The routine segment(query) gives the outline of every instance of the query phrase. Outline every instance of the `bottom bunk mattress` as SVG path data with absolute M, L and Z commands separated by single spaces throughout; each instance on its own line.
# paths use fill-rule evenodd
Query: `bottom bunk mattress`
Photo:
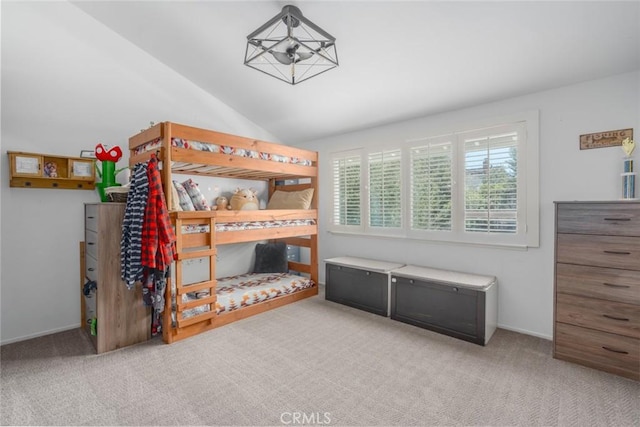
M 307 277 L 285 273 L 251 273 L 217 279 L 215 308 L 216 314 L 223 314 L 281 296 L 291 294 L 312 287 L 315 283 Z M 209 311 L 209 304 L 183 311 L 183 320 Z M 182 299 L 184 303 L 210 296 L 208 291 L 183 294 Z M 175 321 L 175 309 L 174 311 L 174 323 Z

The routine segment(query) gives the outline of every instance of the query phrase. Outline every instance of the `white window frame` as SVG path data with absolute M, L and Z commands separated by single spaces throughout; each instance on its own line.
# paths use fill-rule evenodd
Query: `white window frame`
M 456 208 L 458 240 L 469 243 L 481 244 L 527 246 L 526 236 L 527 232 L 526 209 L 521 209 L 520 206 L 526 206 L 527 200 L 527 186 L 525 180 L 527 167 L 526 160 L 527 129 L 525 122 L 517 122 L 487 128 L 457 133 L 458 161 L 458 169 L 457 182 L 463 184 L 458 186 Z M 503 234 L 493 233 L 469 232 L 464 230 L 465 206 L 465 171 L 464 140 L 476 137 L 482 137 L 502 130 L 517 131 L 518 137 L 517 163 L 518 167 L 517 184 L 517 207 L 516 218 L 518 226 L 516 233 L 507 233 Z
M 415 139 L 404 142 L 404 150 L 408 162 L 405 168 L 405 185 L 404 189 L 408 199 L 404 211 L 407 237 L 425 240 L 446 241 L 451 241 L 453 235 L 456 229 L 456 217 L 457 213 L 455 208 L 452 208 L 451 215 L 451 230 L 447 231 L 420 230 L 411 228 L 411 218 L 412 214 L 411 207 L 411 166 L 410 161 L 411 157 L 411 149 L 417 147 L 432 143 L 451 142 L 451 154 L 452 162 L 451 167 L 452 183 L 452 198 L 455 194 L 457 176 L 457 171 L 458 167 L 455 161 L 457 157 L 457 146 L 455 139 L 452 135 L 443 135 L 441 136 Z
M 366 163 L 360 148 L 346 151 L 332 153 L 331 158 L 331 209 L 329 213 L 329 230 L 334 232 L 355 233 L 361 234 L 365 232 L 365 225 L 367 218 L 363 216 L 363 210 L 362 208 L 365 195 L 364 190 L 365 176 L 362 169 L 366 168 Z M 360 225 L 343 225 L 334 223 L 335 201 L 334 189 L 336 184 L 335 180 L 335 176 L 333 172 L 334 161 L 358 156 L 360 164 Z
M 404 161 L 405 155 L 405 151 L 399 147 L 389 147 L 385 146 L 363 150 L 363 159 L 365 163 L 364 171 L 361 167 L 364 178 L 361 180 L 363 192 L 361 196 L 361 201 L 364 205 L 361 204 L 361 211 L 365 213 L 364 222 L 364 231 L 368 234 L 389 236 L 404 237 L 404 229 L 406 222 L 404 212 L 405 198 L 403 188 L 405 180 L 405 174 L 401 166 L 400 202 L 401 210 L 400 227 L 382 227 L 369 225 L 371 221 L 370 214 L 370 193 L 369 158 L 371 154 L 393 151 L 400 151 L 401 161 Z
M 442 242 L 516 248 L 539 247 L 539 112 L 536 110 L 480 121 L 451 129 L 442 130 L 436 134 L 409 139 L 397 144 L 388 143 L 381 147 L 370 147 L 340 152 L 332 154 L 332 168 L 334 158 L 356 155 L 360 156 L 361 174 L 360 215 L 361 222 L 360 226 L 338 226 L 333 224 L 333 196 L 328 228 L 330 232 L 339 233 L 343 232 L 361 234 L 370 236 L 393 237 Z M 521 128 L 522 140 L 518 142 L 517 158 L 518 170 L 518 210 L 517 217 L 518 233 L 477 233 L 464 231 L 465 196 L 464 187 L 465 162 L 462 138 L 473 133 L 489 132 L 496 128 L 515 125 Z M 452 231 L 411 230 L 410 149 L 433 140 L 440 140 L 452 137 L 452 196 L 455 200 L 452 212 Z M 370 153 L 390 150 L 401 148 L 403 167 L 401 179 L 402 221 L 402 228 L 369 227 L 368 161 Z

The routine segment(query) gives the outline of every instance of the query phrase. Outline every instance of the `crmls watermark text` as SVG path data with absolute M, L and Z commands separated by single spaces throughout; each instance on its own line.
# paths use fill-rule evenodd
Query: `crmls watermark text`
M 327 412 L 314 412 L 310 413 L 295 411 L 297 412 L 283 412 L 280 416 L 280 420 L 282 424 L 287 425 L 329 425 L 331 422 L 331 414 Z

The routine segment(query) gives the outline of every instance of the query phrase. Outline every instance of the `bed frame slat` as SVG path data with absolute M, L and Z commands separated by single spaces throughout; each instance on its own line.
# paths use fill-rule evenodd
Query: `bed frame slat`
M 293 261 L 289 261 L 288 264 L 288 268 L 292 270 L 297 271 L 301 273 L 309 273 L 311 272 L 309 264 L 305 264 L 298 262 Z
M 259 229 L 253 230 L 228 231 L 217 233 L 217 244 L 228 244 L 261 240 L 277 239 L 302 235 L 309 235 L 317 233 L 317 225 L 311 225 L 309 226 L 296 226 L 276 228 Z
M 195 300 L 186 302 L 182 302 L 178 300 L 177 304 L 177 308 L 180 313 L 186 310 L 208 304 L 213 304 L 217 301 L 217 297 L 215 295 Z
M 215 256 L 217 252 L 215 248 L 211 249 L 195 251 L 181 252 L 177 254 L 177 259 L 182 260 L 207 257 Z
M 273 240 L 283 242 L 288 245 L 310 248 L 310 242 L 311 242 L 309 238 L 295 237 L 289 237 L 285 238 L 275 239 Z
M 180 285 L 176 284 L 176 293 L 180 296 L 187 293 L 196 292 L 201 290 L 210 288 L 215 289 L 217 282 L 215 279 L 186 285 Z
M 210 311 L 185 319 L 177 319 L 177 323 L 179 327 L 184 327 L 205 321 L 213 318 L 217 316 L 216 311 Z

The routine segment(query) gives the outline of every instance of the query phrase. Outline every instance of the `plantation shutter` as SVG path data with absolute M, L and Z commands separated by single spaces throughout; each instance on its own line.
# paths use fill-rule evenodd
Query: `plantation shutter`
M 371 153 L 368 158 L 369 164 L 369 227 L 398 228 L 402 226 L 401 175 L 402 170 L 400 149 Z
M 482 233 L 492 233 L 513 234 L 518 232 L 517 213 L 518 209 L 517 166 L 517 157 L 519 133 L 513 127 L 509 130 L 503 128 L 490 132 L 485 131 L 485 136 L 467 138 L 463 138 L 464 152 L 465 194 L 464 227 L 465 232 Z
M 441 231 L 451 231 L 452 225 L 452 145 L 450 141 L 444 142 L 434 142 L 418 147 L 410 148 L 410 221 L 412 230 Z
M 353 155 L 333 159 L 333 198 L 334 202 L 333 213 L 333 224 L 344 226 L 361 226 L 361 205 L 360 201 L 361 187 L 361 176 L 360 174 L 361 162 L 359 155 Z

